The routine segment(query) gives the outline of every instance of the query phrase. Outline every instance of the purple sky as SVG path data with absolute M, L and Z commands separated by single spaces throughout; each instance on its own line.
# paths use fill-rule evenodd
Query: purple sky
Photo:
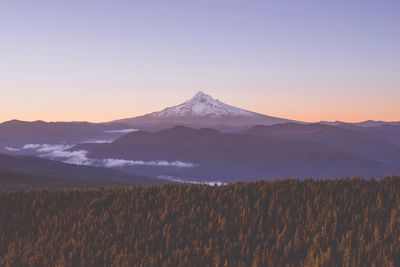
M 265 114 L 307 121 L 330 120 L 357 121 L 367 119 L 400 120 L 400 1 L 320 1 L 81 1 L 33 1 L 5 0 L 0 5 L 0 121 L 11 119 L 78 120 L 104 121 L 143 114 L 182 102 L 200 89 L 228 103 Z

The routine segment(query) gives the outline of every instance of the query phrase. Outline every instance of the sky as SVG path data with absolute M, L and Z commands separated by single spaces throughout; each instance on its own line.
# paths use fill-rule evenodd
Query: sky
M 306 121 L 335 120 L 350 121 L 375 120 L 400 121 L 400 0 L 362 0 L 310 1 L 304 0 L 249 1 L 223 0 L 183 1 L 63 0 L 0 0 L 0 122 L 12 119 L 59 121 L 86 121 L 101 122 L 141 115 L 179 104 L 201 90 L 226 103 L 268 115 Z

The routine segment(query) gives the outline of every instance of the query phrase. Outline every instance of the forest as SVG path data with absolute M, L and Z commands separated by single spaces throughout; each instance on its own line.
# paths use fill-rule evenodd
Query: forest
M 25 191 L 0 191 L 0 266 L 400 266 L 400 177 L 391 176 L 379 180 L 356 178 L 324 180 L 299 180 L 293 179 L 232 184 L 220 186 L 175 184 L 83 189 L 45 189 Z

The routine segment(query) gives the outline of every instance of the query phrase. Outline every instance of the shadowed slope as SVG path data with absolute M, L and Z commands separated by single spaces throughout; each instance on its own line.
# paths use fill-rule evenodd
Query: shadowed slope
M 90 185 L 103 184 L 146 184 L 161 183 L 165 182 L 164 180 L 156 179 L 138 175 L 128 174 L 115 170 L 103 168 L 74 165 L 34 157 L 24 156 L 13 156 L 0 154 L 0 168 L 2 171 L 2 177 L 3 181 L 7 178 L 10 184 L 9 174 L 16 174 L 20 182 L 21 180 L 25 181 L 27 185 L 32 184 L 40 185 L 43 187 L 59 184 L 79 186 L 81 181 L 83 185 L 92 184 Z M 29 179 L 40 179 L 33 182 Z M 7 172 L 9 175 L 3 176 Z M 23 177 L 25 173 L 27 177 Z M 12 177 L 16 175 L 11 175 Z
M 132 168 L 128 169 L 144 174 L 159 175 L 168 175 L 197 180 L 211 180 L 215 179 L 227 181 L 277 177 L 317 177 L 321 178 L 352 175 L 378 176 L 398 170 L 395 165 L 365 157 L 355 151 L 330 144 L 320 143 L 308 140 L 290 140 L 274 136 L 256 136 L 248 134 L 234 133 L 227 134 L 210 129 L 193 129 L 185 127 L 176 127 L 171 129 L 150 133 L 141 131 L 128 134 L 109 144 L 95 144 L 79 145 L 73 149 L 89 150 L 89 157 L 100 158 L 119 158 L 131 160 L 163 160 L 172 161 L 176 160 L 193 163 L 197 167 L 184 169 L 175 168 L 165 169 L 154 169 Z

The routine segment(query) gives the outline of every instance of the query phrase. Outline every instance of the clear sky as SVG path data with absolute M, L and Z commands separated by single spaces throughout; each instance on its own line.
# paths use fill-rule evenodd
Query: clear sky
M 12 119 L 35 120 L 75 120 L 106 121 L 149 113 L 182 102 L 200 90 L 230 104 L 269 115 L 307 121 L 330 120 L 359 121 L 368 119 L 400 121 L 400 0 L 386 0 L 284 1 L 242 1 L 228 0 L 177 1 L 63 0 L 0 0 L 0 121 Z

